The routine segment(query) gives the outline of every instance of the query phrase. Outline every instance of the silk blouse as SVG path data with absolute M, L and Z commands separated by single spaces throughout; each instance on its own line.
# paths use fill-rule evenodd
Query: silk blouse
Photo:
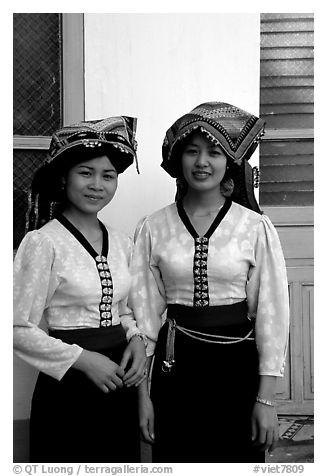
M 264 375 L 283 376 L 288 340 L 289 314 L 288 287 L 285 263 L 277 232 L 267 216 L 261 215 L 227 199 L 205 236 L 199 237 L 193 227 L 181 203 L 174 203 L 141 220 L 137 226 L 132 263 L 133 284 L 131 289 L 129 305 L 133 310 L 138 327 L 148 338 L 147 355 L 153 355 L 159 331 L 165 319 L 165 311 L 168 304 L 179 304 L 187 306 L 215 306 L 232 304 L 246 299 L 248 306 L 248 316 L 255 320 L 255 336 L 259 357 L 259 374 Z M 205 262 L 205 286 L 198 292 L 196 268 Z
M 107 227 L 104 235 L 108 236 L 108 249 L 107 260 L 97 257 L 95 250 L 90 252 L 90 244 L 78 239 L 67 227 L 67 219 L 62 223 L 54 218 L 40 229 L 27 233 L 20 245 L 14 262 L 14 349 L 18 356 L 36 368 L 59 380 L 78 358 L 83 349 L 77 345 L 71 345 L 50 336 L 38 326 L 43 316 L 48 329 L 55 330 L 93 328 L 123 324 L 128 341 L 134 334 L 139 334 L 132 312 L 127 306 L 127 297 L 131 282 L 129 264 L 132 248 L 132 241 L 127 235 Z

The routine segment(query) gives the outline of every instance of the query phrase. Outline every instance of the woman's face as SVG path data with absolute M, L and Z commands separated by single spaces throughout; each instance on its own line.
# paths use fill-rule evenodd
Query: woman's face
M 225 174 L 226 169 L 227 159 L 221 148 L 214 144 L 201 133 L 194 133 L 187 143 L 182 154 L 182 167 L 183 175 L 190 188 L 199 191 L 207 191 L 218 188 Z
M 68 200 L 68 207 L 72 207 L 78 212 L 86 214 L 96 214 L 111 201 L 116 191 L 117 185 L 117 173 L 115 168 L 107 157 L 103 155 L 96 158 L 79 163 L 71 168 L 68 172 L 66 179 L 64 180 L 67 200 Z

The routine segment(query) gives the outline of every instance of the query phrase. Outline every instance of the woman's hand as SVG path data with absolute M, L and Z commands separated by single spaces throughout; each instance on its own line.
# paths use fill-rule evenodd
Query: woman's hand
M 252 439 L 255 446 L 261 446 L 263 450 L 273 451 L 279 438 L 279 431 L 278 420 L 276 411 L 275 407 L 256 402 L 253 409 L 251 421 L 252 421 Z
M 146 388 L 146 382 L 143 382 L 139 389 L 139 420 L 141 435 L 144 441 L 153 445 L 154 441 L 154 412 L 152 402 L 147 392 Z
M 146 355 L 145 346 L 142 340 L 134 335 L 131 339 L 124 352 L 120 365 L 121 368 L 125 371 L 126 367 L 129 362 L 131 363 L 130 367 L 126 373 L 123 378 L 124 385 L 128 387 L 133 386 L 131 385 L 138 386 L 147 376 L 145 367 L 146 361 Z
M 87 375 L 89 379 L 105 393 L 116 390 L 117 387 L 123 387 L 123 382 L 124 370 L 114 362 L 107 357 L 99 353 L 90 351 L 84 349 L 78 359 L 72 367 L 82 371 Z

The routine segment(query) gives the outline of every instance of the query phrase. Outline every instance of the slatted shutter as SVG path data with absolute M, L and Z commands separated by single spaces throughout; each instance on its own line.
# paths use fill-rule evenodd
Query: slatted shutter
M 266 136 L 260 147 L 260 166 L 261 174 L 259 199 L 261 206 L 313 206 L 313 71 L 313 14 L 297 13 L 292 14 L 282 13 L 262 13 L 261 18 L 261 47 L 260 114 L 266 121 Z

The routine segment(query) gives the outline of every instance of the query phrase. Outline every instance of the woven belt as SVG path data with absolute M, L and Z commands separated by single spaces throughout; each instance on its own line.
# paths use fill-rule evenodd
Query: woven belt
M 188 329 L 184 327 L 177 325 L 175 319 L 168 318 L 168 328 L 166 346 L 166 358 L 163 362 L 162 367 L 163 372 L 170 372 L 175 364 L 174 355 L 175 335 L 177 330 L 192 338 L 203 342 L 217 344 L 235 344 L 241 342 L 245 340 L 254 340 L 254 338 L 250 337 L 253 333 L 253 328 L 243 337 L 237 337 L 217 335 L 205 333 L 199 331 Z

